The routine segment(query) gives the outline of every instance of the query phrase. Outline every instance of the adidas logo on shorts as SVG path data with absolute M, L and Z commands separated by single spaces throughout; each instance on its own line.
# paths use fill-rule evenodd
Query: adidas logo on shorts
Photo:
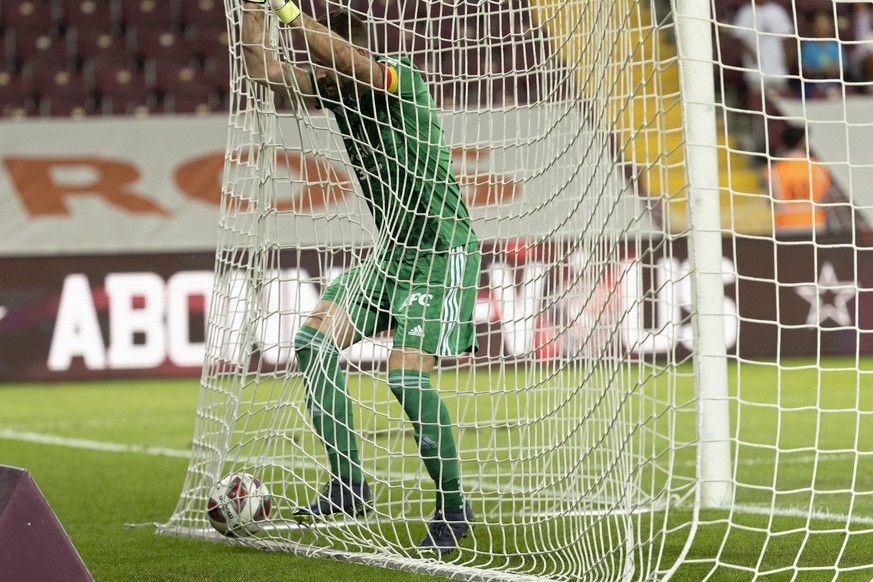
M 410 330 L 407 335 L 420 337 L 424 337 L 424 335 L 423 330 L 421 325 L 417 325 Z

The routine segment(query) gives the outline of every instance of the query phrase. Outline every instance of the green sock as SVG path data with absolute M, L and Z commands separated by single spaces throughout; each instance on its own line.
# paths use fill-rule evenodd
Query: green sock
M 453 510 L 463 507 L 464 499 L 460 485 L 460 464 L 448 410 L 439 393 L 430 383 L 430 374 L 420 372 L 416 370 L 393 370 L 388 373 L 389 388 L 400 403 L 413 426 L 414 436 L 427 472 L 435 484 L 437 492 L 436 497 L 436 508 Z
M 328 457 L 332 475 L 359 482 L 363 479 L 358 452 L 351 405 L 343 372 L 339 364 L 339 353 L 335 344 L 314 328 L 303 325 L 295 336 L 294 343 L 298 364 L 303 373 L 307 391 L 307 405 L 316 431 L 324 444 Z

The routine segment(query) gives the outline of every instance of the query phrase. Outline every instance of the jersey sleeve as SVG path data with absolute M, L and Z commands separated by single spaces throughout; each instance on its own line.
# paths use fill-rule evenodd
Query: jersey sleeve
M 411 98 L 416 93 L 416 84 L 417 78 L 420 74 L 415 67 L 409 60 L 404 58 L 396 59 L 382 56 L 377 58 L 377 62 L 381 65 L 384 77 L 384 86 L 383 91 L 389 94 L 397 95 L 402 97 Z

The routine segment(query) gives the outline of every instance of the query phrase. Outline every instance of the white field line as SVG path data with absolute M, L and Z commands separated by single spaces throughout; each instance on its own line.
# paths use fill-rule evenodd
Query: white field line
M 66 420 L 56 420 L 40 423 L 29 422 L 25 423 L 14 423 L 6 425 L 9 430 L 17 430 L 41 432 L 88 429 L 109 429 L 119 427 L 129 427 L 134 423 L 140 427 L 152 425 L 164 425 L 164 420 L 160 418 L 124 417 L 117 417 L 110 419 Z
M 135 444 L 127 444 L 68 437 L 4 428 L 0 428 L 0 439 L 10 440 L 104 452 L 123 453 L 130 453 L 179 458 L 190 458 L 190 451 L 186 450 Z M 417 481 L 423 478 L 423 472 L 387 471 L 385 475 L 392 479 L 407 481 Z M 479 484 L 485 491 L 498 492 L 496 481 L 471 478 L 466 480 L 469 483 Z M 309 462 L 304 464 L 310 468 L 318 468 L 317 464 Z
M 179 449 L 132 444 L 117 443 L 59 436 L 4 428 L 0 428 L 0 439 L 11 440 L 105 452 L 130 453 L 179 458 L 188 458 L 190 451 Z M 819 510 L 810 510 L 799 508 L 772 508 L 768 506 L 742 505 L 738 504 L 731 507 L 734 512 L 753 514 L 803 518 L 852 524 L 873 525 L 873 517 L 833 513 Z M 410 472 L 388 471 L 387 474 L 391 479 L 418 480 L 423 476 L 420 472 Z M 483 491 L 488 491 L 487 485 L 492 485 L 491 480 L 473 478 L 466 481 L 477 483 Z M 807 458 L 811 463 L 816 457 L 810 454 L 808 457 L 792 457 L 791 462 L 801 462 L 800 459 Z M 834 455 L 828 455 L 824 460 L 833 460 Z M 491 492 L 498 492 L 495 487 Z M 846 458 L 852 458 L 847 453 Z
M 134 444 L 126 444 L 67 437 L 28 431 L 22 431 L 10 428 L 0 428 L 0 439 L 13 440 L 107 452 L 133 453 L 180 458 L 189 458 L 190 451 L 185 450 Z M 851 460 L 857 455 L 849 453 L 824 453 L 798 456 L 784 451 L 779 464 L 810 464 L 817 461 L 821 463 Z M 735 462 L 739 465 L 748 466 L 773 465 L 773 458 L 745 458 Z M 397 472 L 395 476 L 406 479 L 417 479 L 421 473 Z M 679 461 L 677 465 L 683 467 L 695 467 L 695 461 Z
M 873 525 L 873 517 L 860 515 L 851 515 L 843 513 L 834 513 L 824 510 L 812 510 L 800 508 L 783 508 L 775 507 L 737 504 L 731 507 L 731 511 L 738 513 L 764 515 L 771 515 L 783 517 L 790 517 L 820 521 L 838 522 L 842 524 L 850 525 L 852 524 Z
M 14 440 L 18 441 L 91 450 L 104 452 L 135 453 L 157 456 L 162 456 L 178 458 L 189 458 L 189 451 L 185 450 L 134 444 L 127 444 L 66 437 L 54 435 L 17 430 L 6 428 L 0 428 L 0 439 Z
M 780 455 L 779 465 L 794 464 L 811 464 L 816 462 L 820 463 L 852 460 L 858 455 L 849 453 L 833 453 L 823 452 L 817 455 L 813 454 L 805 455 L 796 455 L 790 452 L 782 451 Z M 751 466 L 774 465 L 774 461 L 773 457 L 767 458 L 756 458 L 752 457 L 735 460 L 736 464 L 742 466 Z M 695 467 L 696 461 L 682 461 L 675 463 L 679 466 L 684 467 Z M 869 452 L 864 452 L 863 456 L 869 456 Z
M 21 431 L 10 428 L 0 428 L 0 438 L 4 439 L 108 452 L 133 453 L 180 458 L 189 458 L 190 451 L 143 445 L 132 445 L 59 436 L 29 431 Z M 823 452 L 819 454 L 798 455 L 784 450 L 781 454 L 780 465 L 840 462 L 853 460 L 857 455 L 850 453 L 833 453 Z M 76 427 L 105 428 L 111 425 L 122 424 L 102 421 L 96 421 L 92 423 L 54 423 L 50 425 L 40 425 L 41 428 L 55 428 Z M 734 461 L 738 466 L 773 466 L 773 455 L 768 458 L 744 458 Z M 497 491 L 497 482 L 486 478 L 481 480 L 475 477 L 468 477 L 465 482 L 472 485 L 481 484 L 484 490 Z M 393 471 L 388 474 L 393 478 L 408 480 L 418 480 L 422 473 L 400 472 Z M 694 467 L 697 463 L 692 460 L 675 462 L 678 467 Z M 864 456 L 870 456 L 867 451 Z

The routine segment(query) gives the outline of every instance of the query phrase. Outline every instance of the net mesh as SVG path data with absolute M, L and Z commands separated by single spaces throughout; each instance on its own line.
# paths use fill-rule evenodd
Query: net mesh
M 412 427 L 388 386 L 386 366 L 394 337 L 376 333 L 341 352 L 355 419 L 362 471 L 374 493 L 374 510 L 363 516 L 298 527 L 291 512 L 315 499 L 331 471 L 306 406 L 307 392 L 294 350 L 294 336 L 330 282 L 383 247 L 386 240 L 357 178 L 360 173 L 333 114 L 275 95 L 246 77 L 242 67 L 241 6 L 228 0 L 232 96 L 214 289 L 192 457 L 179 505 L 162 532 L 216 539 L 203 512 L 211 486 L 224 475 L 244 471 L 261 477 L 274 497 L 273 511 L 262 533 L 231 542 L 470 579 L 713 579 L 728 572 L 741 578 L 869 573 L 868 562 L 852 553 L 870 537 L 867 433 L 871 408 L 865 390 L 869 373 L 859 355 L 866 340 L 860 307 L 867 210 L 859 193 L 871 164 L 858 156 L 864 149 L 863 82 L 844 73 L 822 89 L 834 110 L 811 95 L 765 90 L 758 111 L 745 99 L 763 84 L 745 78 L 737 41 L 754 28 L 732 19 L 742 3 L 712 2 L 713 19 L 693 21 L 691 31 L 714 31 L 715 103 L 716 144 L 692 144 L 717 152 L 725 298 L 733 498 L 730 506 L 706 508 L 699 498 L 703 423 L 692 363 L 696 330 L 687 166 L 690 158 L 680 90 L 697 79 L 681 79 L 672 16 L 657 1 L 638 0 L 603 2 L 521 0 L 480 4 L 398 1 L 343 5 L 367 20 L 375 53 L 408 56 L 425 78 L 483 254 L 473 314 L 480 350 L 441 359 L 432 379 L 447 406 L 459 449 L 462 487 L 476 514 L 473 532 L 451 561 L 422 560 L 415 549 L 433 512 L 434 484 L 423 468 Z M 842 132 L 821 154 L 838 187 L 815 207 L 828 210 L 826 232 L 784 238 L 770 176 L 783 155 L 777 149 L 778 122 L 787 119 L 813 133 Z M 310 41 L 267 19 L 264 36 L 280 59 L 307 67 Z M 811 33 L 800 1 L 787 9 L 790 30 L 775 35 L 798 48 Z M 739 307 L 748 296 L 773 301 L 775 315 Z M 800 70 L 783 72 L 787 89 L 814 79 Z M 838 29 L 852 13 L 830 3 L 829 21 Z M 304 14 L 319 15 L 340 6 L 302 3 Z M 823 360 L 828 350 L 850 354 L 849 360 Z M 815 360 L 791 360 L 805 349 Z M 857 33 L 849 48 L 864 47 Z
M 644 296 L 665 283 L 662 266 L 671 242 L 640 189 L 655 176 L 666 176 L 673 161 L 662 158 L 659 140 L 672 137 L 665 123 L 678 92 L 675 58 L 648 2 L 587 3 L 487 2 L 478 5 L 402 2 L 345 5 L 369 22 L 374 53 L 408 55 L 426 79 L 483 252 L 474 316 L 479 333 L 480 351 L 442 359 L 433 376 L 454 424 L 461 462 L 462 487 L 476 514 L 474 531 L 453 563 L 420 561 L 415 550 L 433 510 L 433 483 L 423 468 L 409 422 L 386 384 L 385 364 L 393 338 L 388 332 L 364 339 L 341 354 L 357 425 L 362 469 L 374 493 L 374 511 L 359 518 L 302 528 L 291 519 L 293 508 L 310 503 L 329 476 L 323 446 L 314 433 L 306 405 L 306 390 L 294 356 L 293 337 L 326 285 L 385 241 L 365 200 L 335 119 L 294 99 L 281 99 L 244 77 L 240 31 L 241 9 L 234 2 L 226 5 L 232 41 L 232 102 L 214 291 L 192 461 L 178 509 L 164 530 L 211 537 L 202 508 L 213 482 L 229 472 L 246 471 L 261 477 L 275 497 L 270 523 L 261 534 L 237 542 L 307 552 L 337 552 L 351 559 L 435 572 L 575 579 L 587 572 L 613 578 L 655 571 L 670 498 L 687 494 L 693 481 L 672 471 L 675 376 L 669 362 L 630 357 L 637 343 L 650 342 L 655 326 Z M 307 40 L 268 19 L 264 35 L 280 59 L 307 66 Z M 303 12 L 317 16 L 334 7 L 302 5 Z

